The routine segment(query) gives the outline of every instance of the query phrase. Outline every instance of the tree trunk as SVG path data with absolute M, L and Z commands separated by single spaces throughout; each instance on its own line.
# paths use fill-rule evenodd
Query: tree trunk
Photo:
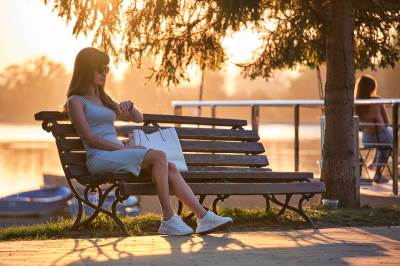
M 341 207 L 359 207 L 359 190 L 358 183 L 356 179 L 356 171 L 355 156 L 359 152 L 354 150 L 354 122 L 353 118 L 354 100 L 354 16 L 351 1 L 345 0 L 336 0 L 329 3 L 328 10 L 328 14 L 329 26 L 327 36 L 326 48 L 327 56 L 327 67 L 325 97 L 325 106 L 326 124 L 324 136 L 323 157 L 322 178 L 326 183 L 326 190 L 325 198 L 334 199 L 338 199 Z

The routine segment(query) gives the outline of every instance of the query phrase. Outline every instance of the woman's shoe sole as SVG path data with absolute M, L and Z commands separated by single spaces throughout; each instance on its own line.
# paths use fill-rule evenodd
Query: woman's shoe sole
M 172 234 L 162 233 L 158 232 L 159 235 L 176 236 L 188 236 L 192 234 L 194 233 L 192 232 L 193 233 L 183 234 Z
M 207 234 L 221 230 L 228 229 L 231 225 L 233 222 L 234 221 L 229 221 L 225 223 L 217 226 L 206 231 L 200 232 L 196 234 L 203 235 Z
M 175 234 L 168 232 L 169 233 L 165 232 L 159 232 L 158 230 L 158 234 L 162 235 L 175 236 L 186 236 L 190 235 L 194 233 L 193 231 L 186 234 Z

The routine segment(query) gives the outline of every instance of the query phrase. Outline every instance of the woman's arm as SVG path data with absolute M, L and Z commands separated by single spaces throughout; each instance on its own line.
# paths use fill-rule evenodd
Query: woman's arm
M 84 106 L 82 102 L 77 97 L 71 96 L 68 100 L 68 111 L 70 119 L 79 136 L 91 147 L 106 150 L 119 150 L 124 148 L 124 146 L 115 143 L 104 139 L 92 133 L 84 113 Z
M 115 104 L 117 108 L 117 119 L 119 120 L 136 122 L 137 123 L 143 122 L 143 115 L 141 111 L 137 108 L 134 106 L 133 102 L 129 101 L 125 101 L 120 103 L 115 102 Z
M 380 106 L 380 111 L 382 115 L 384 123 L 387 124 L 389 124 L 389 121 L 388 116 L 383 104 L 381 105 Z

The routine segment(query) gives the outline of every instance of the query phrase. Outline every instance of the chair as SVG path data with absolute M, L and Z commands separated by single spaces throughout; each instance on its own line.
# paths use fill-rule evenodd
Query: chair
M 366 146 L 361 142 L 360 141 L 359 150 L 359 160 L 360 164 L 359 168 L 360 172 L 360 178 L 362 175 L 363 168 L 367 174 L 369 180 L 371 178 L 368 167 L 369 164 L 372 163 L 374 157 L 378 149 L 385 149 L 389 150 L 388 157 L 388 159 L 386 163 L 379 163 L 375 162 L 373 163 L 377 166 L 383 166 L 382 171 L 382 172 L 387 168 L 389 174 L 392 178 L 393 180 L 393 174 L 390 168 L 389 161 L 389 159 L 393 154 L 392 144 L 384 143 L 380 143 L 379 139 L 378 130 L 377 124 L 375 123 L 369 124 L 371 123 L 365 123 L 361 124 L 360 122 L 361 125 L 368 126 L 374 126 L 377 138 L 377 143 L 370 143 Z

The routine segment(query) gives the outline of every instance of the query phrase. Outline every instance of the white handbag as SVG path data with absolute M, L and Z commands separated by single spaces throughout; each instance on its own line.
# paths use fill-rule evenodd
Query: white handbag
M 180 143 L 177 133 L 175 128 L 166 128 L 164 129 L 160 129 L 154 133 L 146 134 L 143 130 L 135 129 L 132 131 L 132 135 L 130 141 L 133 141 L 135 145 L 141 145 L 149 149 L 162 150 L 166 155 L 168 161 L 174 163 L 179 171 L 186 171 L 188 170 Z

